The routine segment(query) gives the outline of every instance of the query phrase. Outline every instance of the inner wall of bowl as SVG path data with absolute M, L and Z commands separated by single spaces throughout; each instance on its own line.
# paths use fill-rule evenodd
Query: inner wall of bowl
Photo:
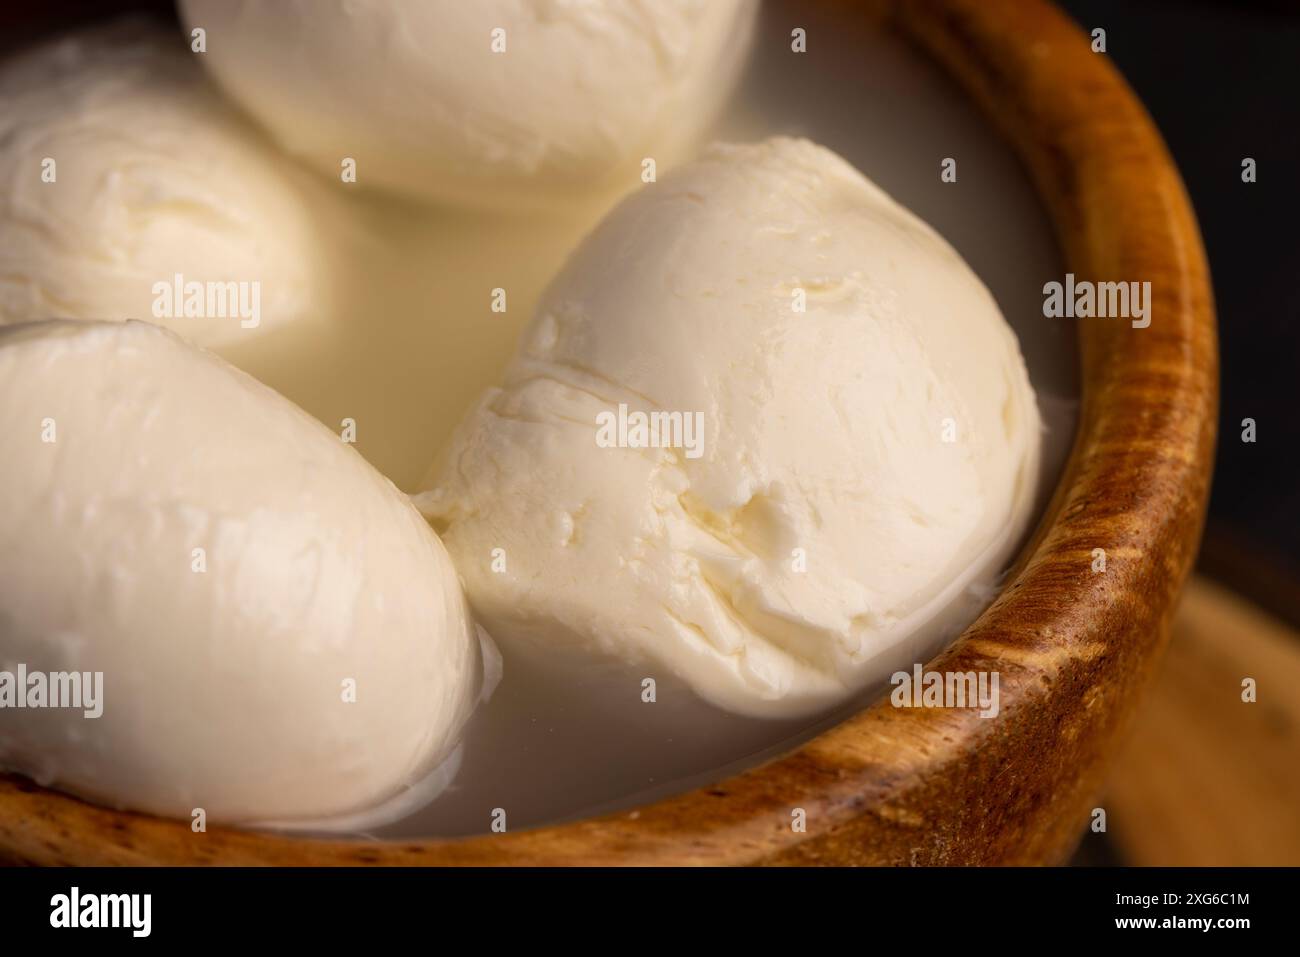
M 1047 429 L 1037 506 L 1040 514 L 1060 475 L 1075 432 L 1079 391 L 1077 344 L 1072 324 L 1042 317 L 1042 285 L 1064 273 L 1048 218 L 1017 160 L 955 85 L 899 39 L 818 15 L 793 2 L 767 2 L 763 9 L 755 54 L 741 89 L 715 135 L 741 141 L 779 133 L 806 136 L 837 151 L 946 237 L 988 286 L 1020 340 Z M 448 837 L 488 832 L 496 809 L 505 810 L 511 830 L 630 808 L 715 781 L 791 748 L 874 700 L 885 687 L 872 688 L 847 705 L 812 720 L 764 721 L 723 714 L 657 674 L 657 705 L 648 708 L 639 701 L 640 670 L 553 657 L 533 661 L 510 655 L 501 687 L 471 722 L 463 747 L 461 768 L 452 787 L 424 809 L 373 833 L 384 838 Z M 975 618 L 985 602 L 966 595 L 899 652 L 900 667 L 931 657 Z M 789 32 L 797 26 L 808 31 L 808 54 L 791 53 Z M 948 157 L 957 160 L 957 182 L 941 182 L 941 163 Z M 447 285 L 457 282 L 455 271 L 443 271 Z

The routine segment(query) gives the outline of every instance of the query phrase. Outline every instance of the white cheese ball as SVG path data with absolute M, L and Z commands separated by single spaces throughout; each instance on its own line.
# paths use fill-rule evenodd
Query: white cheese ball
M 616 658 L 669 670 L 720 708 L 755 716 L 793 716 L 824 709 L 917 659 L 910 638 L 964 591 L 992 585 L 1030 522 L 1040 448 L 1040 419 L 1016 338 L 987 290 L 945 241 L 832 152 L 805 141 L 779 138 L 753 145 L 714 147 L 701 160 L 628 198 L 588 237 L 544 297 L 501 388 L 490 390 L 458 430 L 419 503 L 443 536 L 481 621 L 498 641 Z M 661 421 L 659 442 L 636 431 L 635 415 L 675 413 L 682 425 Z M 700 434 L 685 430 L 698 415 Z
M 79 319 L 140 319 L 164 325 L 205 347 L 228 348 L 295 321 L 319 318 L 325 311 L 325 268 L 311 208 L 320 203 L 301 192 L 262 133 L 218 95 L 182 36 L 141 21 L 127 20 L 67 37 L 7 61 L 0 68 L 0 324 L 57 317 Z
M 667 166 L 711 122 L 733 86 L 749 48 L 756 0 L 270 0 L 182 0 L 180 7 L 187 28 L 206 30 L 207 52 L 200 57 L 225 89 L 287 148 L 338 180 L 345 159 L 355 160 L 357 182 L 440 201 L 471 204 L 540 206 L 595 192 L 628 190 L 639 184 L 645 157 Z
M 446 782 L 446 762 L 481 691 L 481 655 L 460 587 L 445 548 L 410 502 L 335 434 L 259 382 L 158 327 L 142 323 L 49 321 L 0 329 L 0 629 L 0 671 L 103 673 L 102 716 L 88 719 L 80 708 L 1 710 L 0 767 L 110 805 L 189 819 L 201 807 L 211 821 L 360 827 L 384 822 Z

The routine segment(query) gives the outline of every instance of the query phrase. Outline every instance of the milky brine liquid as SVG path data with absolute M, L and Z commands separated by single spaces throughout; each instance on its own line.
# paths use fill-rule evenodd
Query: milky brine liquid
M 457 422 L 482 390 L 497 383 L 542 290 L 608 206 L 607 200 L 553 214 L 514 215 L 438 210 L 360 195 L 348 197 L 350 226 L 331 233 L 336 321 L 304 330 L 285 329 L 223 353 L 337 431 L 354 421 L 357 449 L 402 489 L 413 490 Z M 752 140 L 779 133 L 804 136 L 839 153 L 946 238 L 987 285 L 1019 338 L 1046 427 L 1038 502 L 1044 505 L 1073 439 L 1078 391 L 1074 327 L 1042 315 L 1042 286 L 1064 273 L 1048 221 L 1015 157 L 955 85 L 898 39 L 827 21 L 794 3 L 767 2 L 746 79 L 716 132 L 717 139 Z M 625 808 L 709 782 L 788 749 L 888 690 L 877 686 L 846 706 L 814 719 L 767 721 L 733 716 L 705 704 L 663 672 L 556 655 L 524 659 L 503 640 L 504 676 L 494 696 L 473 718 L 462 746 L 460 769 L 450 789 L 417 813 L 373 833 L 382 837 L 455 836 L 489 831 L 495 809 L 504 809 L 510 830 Z M 962 598 L 890 656 L 904 671 L 950 642 L 988 602 L 988 590 Z M 790 30 L 806 29 L 809 53 L 791 52 Z M 656 702 L 641 700 L 644 677 L 656 678 Z M 957 182 L 941 182 L 941 163 L 956 160 Z

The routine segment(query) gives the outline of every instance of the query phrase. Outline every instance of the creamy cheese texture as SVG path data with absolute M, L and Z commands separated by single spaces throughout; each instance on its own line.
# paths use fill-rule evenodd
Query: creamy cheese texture
M 754 716 L 794 716 L 823 709 L 918 659 L 907 638 L 965 590 L 993 585 L 1029 523 L 1039 457 L 1041 422 L 1016 338 L 986 288 L 945 241 L 832 152 L 803 140 L 778 138 L 751 145 L 717 145 L 697 161 L 623 201 L 581 246 L 543 298 L 501 387 L 488 391 L 462 424 L 416 500 L 443 536 L 481 621 L 498 640 L 537 650 L 597 655 L 669 670 L 718 707 Z M 647 417 L 658 412 L 658 444 Z
M 0 328 L 0 671 L 103 673 L 102 715 L 87 719 L 81 709 L 8 708 L 0 714 L 0 766 L 104 803 L 188 819 L 200 807 L 211 821 L 358 828 L 386 821 L 426 802 L 450 777 L 461 729 L 492 676 L 447 552 L 411 502 L 333 433 L 277 394 L 219 359 L 150 324 L 49 321 Z
M 328 286 L 311 210 L 325 199 L 305 196 L 282 171 L 290 163 L 278 156 L 261 132 L 217 93 L 182 36 L 140 20 L 129 20 L 71 35 L 6 61 L 0 71 L 0 324 L 57 317 L 79 319 L 140 319 L 163 324 L 205 347 L 226 348 L 285 324 L 324 316 Z
M 603 190 L 626 191 L 640 182 L 645 157 L 665 166 L 685 150 L 716 115 L 739 75 L 751 38 L 757 0 L 191 0 L 180 0 L 186 26 L 206 32 L 207 52 L 199 57 L 223 86 L 287 148 L 338 180 L 345 159 L 355 160 L 356 181 L 440 201 L 474 204 L 542 206 Z

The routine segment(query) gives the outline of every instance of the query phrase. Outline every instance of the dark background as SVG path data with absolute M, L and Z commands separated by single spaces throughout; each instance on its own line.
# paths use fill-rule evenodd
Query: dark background
M 1108 51 L 1157 122 L 1182 173 L 1201 225 L 1213 280 L 1219 324 L 1221 356 L 1220 430 L 1210 514 L 1199 567 L 1294 624 L 1300 624 L 1300 482 L 1296 475 L 1300 442 L 1300 131 L 1300 3 L 1233 0 L 1065 0 L 1059 3 L 1086 29 L 1105 28 Z M 1242 158 L 1257 160 L 1257 183 L 1242 183 Z M 1241 442 L 1242 418 L 1256 419 L 1256 443 Z

